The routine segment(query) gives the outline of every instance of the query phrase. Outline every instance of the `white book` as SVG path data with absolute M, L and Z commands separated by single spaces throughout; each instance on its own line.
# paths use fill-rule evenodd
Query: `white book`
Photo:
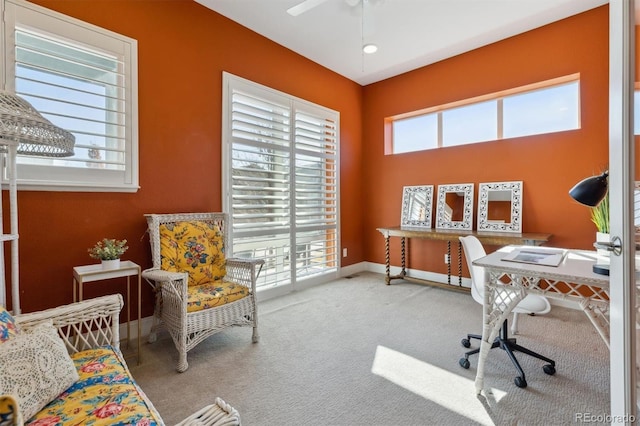
M 532 264 L 535 264 L 547 266 L 558 266 L 563 260 L 566 254 L 567 250 L 561 249 L 546 248 L 526 247 L 522 247 L 514 250 L 501 259 L 507 261 Z

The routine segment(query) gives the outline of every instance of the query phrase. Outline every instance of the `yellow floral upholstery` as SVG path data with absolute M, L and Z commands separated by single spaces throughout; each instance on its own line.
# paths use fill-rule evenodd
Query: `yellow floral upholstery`
M 18 329 L 14 320 L 13 316 L 2 306 L 0 306 L 0 343 L 4 342 L 14 336 L 18 333 Z
M 187 312 L 194 312 L 209 308 L 223 305 L 240 299 L 250 294 L 250 290 L 245 286 L 224 280 L 220 280 L 215 282 L 188 287 L 188 291 L 189 295 L 187 305 Z
M 223 278 L 226 274 L 223 236 L 219 228 L 215 225 L 197 221 L 177 222 L 171 224 L 162 224 L 159 229 L 161 245 L 160 249 L 161 259 L 161 268 L 166 271 L 177 272 L 187 272 L 189 276 L 189 286 L 206 284 Z
M 17 399 L 10 395 L 0 395 L 0 426 L 17 426 L 23 424 L 22 417 L 18 405 Z
M 154 407 L 148 405 L 143 397 L 144 393 L 134 381 L 119 351 L 109 347 L 81 351 L 72 356 L 80 379 L 33 417 L 26 423 L 32 426 L 55 425 L 127 425 L 150 426 L 164 424 Z

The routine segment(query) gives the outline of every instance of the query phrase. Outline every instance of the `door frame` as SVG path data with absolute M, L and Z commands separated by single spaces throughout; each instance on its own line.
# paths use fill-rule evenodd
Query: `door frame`
M 633 118 L 633 98 L 635 79 L 635 1 L 621 0 L 609 0 L 609 185 L 610 207 L 610 230 L 612 238 L 620 237 L 621 255 L 610 255 L 610 382 L 611 414 L 610 423 L 615 424 L 634 424 L 637 418 L 636 333 L 635 229 L 634 218 L 635 144 Z

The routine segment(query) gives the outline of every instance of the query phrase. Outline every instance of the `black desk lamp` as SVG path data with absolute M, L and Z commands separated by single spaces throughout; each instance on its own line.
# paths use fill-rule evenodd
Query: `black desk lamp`
M 590 207 L 595 207 L 603 200 L 606 195 L 608 188 L 608 171 L 604 171 L 601 175 L 594 176 L 584 179 L 575 185 L 569 192 L 569 193 L 572 198 L 580 203 Z
M 600 175 L 589 177 L 576 184 L 569 192 L 570 196 L 575 200 L 582 204 L 592 208 L 597 206 L 606 196 L 608 189 L 608 171 L 605 171 Z M 593 265 L 593 272 L 603 275 L 609 275 L 609 264 L 599 264 L 597 263 Z

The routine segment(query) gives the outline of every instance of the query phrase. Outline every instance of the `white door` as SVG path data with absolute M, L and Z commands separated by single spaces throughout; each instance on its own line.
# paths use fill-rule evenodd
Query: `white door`
M 609 178 L 611 238 L 619 237 L 621 253 L 617 255 L 611 254 L 610 291 L 611 302 L 610 309 L 610 330 L 611 424 L 634 424 L 637 413 L 636 386 L 636 361 L 635 312 L 636 308 L 634 218 L 633 195 L 635 176 L 633 121 L 633 95 L 635 78 L 634 5 L 636 1 L 620 0 L 611 0 L 609 4 L 610 10 L 610 22 L 609 141 Z

